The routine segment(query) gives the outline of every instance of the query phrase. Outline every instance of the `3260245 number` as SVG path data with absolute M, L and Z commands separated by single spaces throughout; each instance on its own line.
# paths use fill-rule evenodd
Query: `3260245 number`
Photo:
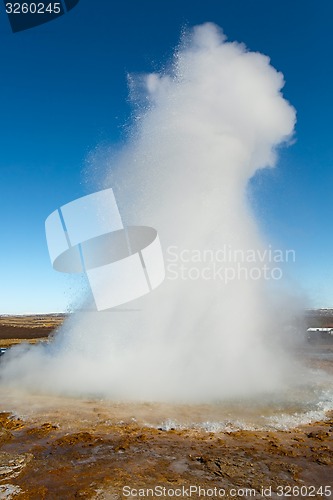
M 53 2 L 45 3 L 41 2 L 35 3 L 17 3 L 19 2 L 12 3 L 8 2 L 6 5 L 6 13 L 9 14 L 29 14 L 27 13 L 34 14 L 61 14 L 61 3 L 57 2 L 51 3 Z

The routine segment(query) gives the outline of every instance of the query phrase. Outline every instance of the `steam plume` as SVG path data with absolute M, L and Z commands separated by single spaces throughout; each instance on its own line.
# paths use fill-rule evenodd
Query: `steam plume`
M 106 173 L 105 187 L 113 187 L 124 221 L 131 225 L 148 225 L 157 229 L 165 252 L 168 279 L 155 291 L 127 307 L 138 310 L 102 313 L 78 313 L 66 323 L 51 346 L 39 346 L 23 351 L 20 347 L 8 360 L 2 372 L 2 380 L 30 389 L 73 394 L 92 394 L 121 399 L 203 401 L 270 393 L 282 389 L 289 374 L 277 340 L 284 318 L 271 283 L 264 279 L 251 279 L 241 276 L 226 283 L 219 279 L 175 279 L 170 271 L 171 249 L 201 255 L 209 248 L 213 253 L 226 246 L 235 249 L 263 251 L 267 245 L 258 228 L 248 203 L 246 192 L 248 181 L 259 169 L 276 165 L 276 148 L 292 136 L 296 112 L 282 96 L 283 76 L 272 67 L 268 57 L 248 51 L 243 44 L 229 42 L 217 26 L 208 23 L 194 28 L 183 40 L 175 55 L 171 69 L 163 74 L 151 74 L 131 79 L 131 96 L 139 101 L 131 139 Z M 197 262 L 196 266 L 200 271 L 206 262 Z

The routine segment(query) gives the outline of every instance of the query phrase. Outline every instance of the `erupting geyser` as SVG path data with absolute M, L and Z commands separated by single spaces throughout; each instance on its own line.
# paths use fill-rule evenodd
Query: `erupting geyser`
M 166 281 L 152 293 L 127 306 L 132 310 L 103 313 L 76 313 L 63 327 L 51 345 L 16 350 L 16 355 L 9 356 L 1 375 L 6 382 L 28 389 L 79 395 L 90 394 L 122 399 L 185 401 L 209 401 L 271 393 L 282 390 L 290 377 L 289 363 L 278 342 L 287 309 L 274 288 L 272 280 L 261 277 L 253 279 L 243 271 L 227 284 L 218 277 L 206 279 L 201 270 L 206 263 L 199 260 L 190 264 L 197 268 L 199 279 L 179 276 L 175 267 L 170 270 L 176 254 L 184 250 L 200 255 L 209 249 L 212 256 L 222 248 L 263 251 L 267 245 L 257 227 L 246 197 L 247 182 L 259 169 L 274 166 L 276 159 L 276 147 L 291 137 L 295 121 L 295 110 L 282 96 L 283 76 L 272 67 L 266 56 L 248 51 L 243 44 L 227 42 L 220 29 L 211 23 L 194 28 L 184 39 L 168 72 L 131 78 L 131 94 L 139 103 L 132 135 L 122 152 L 113 159 L 105 176 L 104 188 L 113 187 L 125 225 L 147 225 L 157 229 L 164 250 L 167 273 Z M 232 268 L 235 262 L 223 264 Z M 243 263 L 246 268 L 254 264 Z

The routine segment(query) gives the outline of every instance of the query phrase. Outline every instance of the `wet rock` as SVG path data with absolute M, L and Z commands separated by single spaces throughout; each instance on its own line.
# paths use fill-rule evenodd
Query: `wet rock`
M 58 426 L 50 423 L 45 423 L 40 426 L 31 428 L 27 431 L 28 434 L 41 436 L 49 434 L 49 433 L 58 429 Z
M 0 500 L 4 499 L 9 500 L 13 499 L 13 498 L 22 492 L 21 488 L 19 486 L 11 484 L 3 484 L 1 485 L 0 486 Z
M 11 440 L 13 437 L 12 433 L 10 431 L 3 427 L 0 427 L 0 445 L 1 445 Z
M 21 454 L 15 454 L 4 452 L 0 452 L 0 480 L 7 479 L 11 479 L 17 477 L 32 459 L 33 455 L 29 453 Z
M 96 439 L 91 433 L 87 432 L 78 432 L 80 433 L 68 434 L 58 439 L 54 442 L 54 445 L 59 446 L 65 446 L 79 444 L 86 444 L 93 443 Z
M 317 456 L 315 459 L 316 462 L 321 465 L 330 465 L 332 464 L 332 460 L 327 456 L 319 455 L 321 456 Z
M 14 416 L 7 412 L 1 412 L 0 415 L 0 426 L 6 429 L 11 430 L 18 430 L 24 427 L 24 423 L 21 419 Z
M 313 439 L 319 440 L 322 441 L 328 438 L 329 438 L 329 433 L 322 430 L 317 430 L 319 431 L 314 431 L 307 434 L 307 437 Z

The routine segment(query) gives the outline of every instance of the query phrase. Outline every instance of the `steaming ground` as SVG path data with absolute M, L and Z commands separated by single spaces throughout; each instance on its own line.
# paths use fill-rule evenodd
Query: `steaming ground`
M 268 245 L 257 226 L 247 200 L 246 192 L 248 181 L 259 169 L 276 165 L 276 148 L 291 138 L 295 122 L 295 109 L 282 97 L 283 76 L 274 69 L 266 56 L 248 51 L 244 45 L 228 42 L 220 29 L 211 23 L 194 28 L 183 40 L 176 52 L 170 69 L 163 74 L 151 74 L 131 79 L 132 95 L 138 105 L 132 134 L 124 150 L 112 157 L 104 175 L 104 187 L 113 187 L 125 224 L 151 226 L 157 229 L 167 258 L 170 247 L 201 252 L 207 249 L 217 251 L 227 245 L 236 249 L 263 251 Z M 0 371 L 2 384 L 22 390 L 62 395 L 103 397 L 118 400 L 187 402 L 198 403 L 260 399 L 279 401 L 284 396 L 323 379 L 322 392 L 327 381 L 325 374 L 313 374 L 288 353 L 290 342 L 282 333 L 296 311 L 285 287 L 271 279 L 250 279 L 243 275 L 227 283 L 220 279 L 171 279 L 167 260 L 167 278 L 156 291 L 118 311 L 99 313 L 79 312 L 66 322 L 50 345 L 13 349 Z M 244 263 L 248 271 L 254 263 Z M 203 263 L 196 264 L 200 272 Z M 321 400 L 319 394 L 314 406 Z M 233 268 L 236 263 L 226 263 Z

